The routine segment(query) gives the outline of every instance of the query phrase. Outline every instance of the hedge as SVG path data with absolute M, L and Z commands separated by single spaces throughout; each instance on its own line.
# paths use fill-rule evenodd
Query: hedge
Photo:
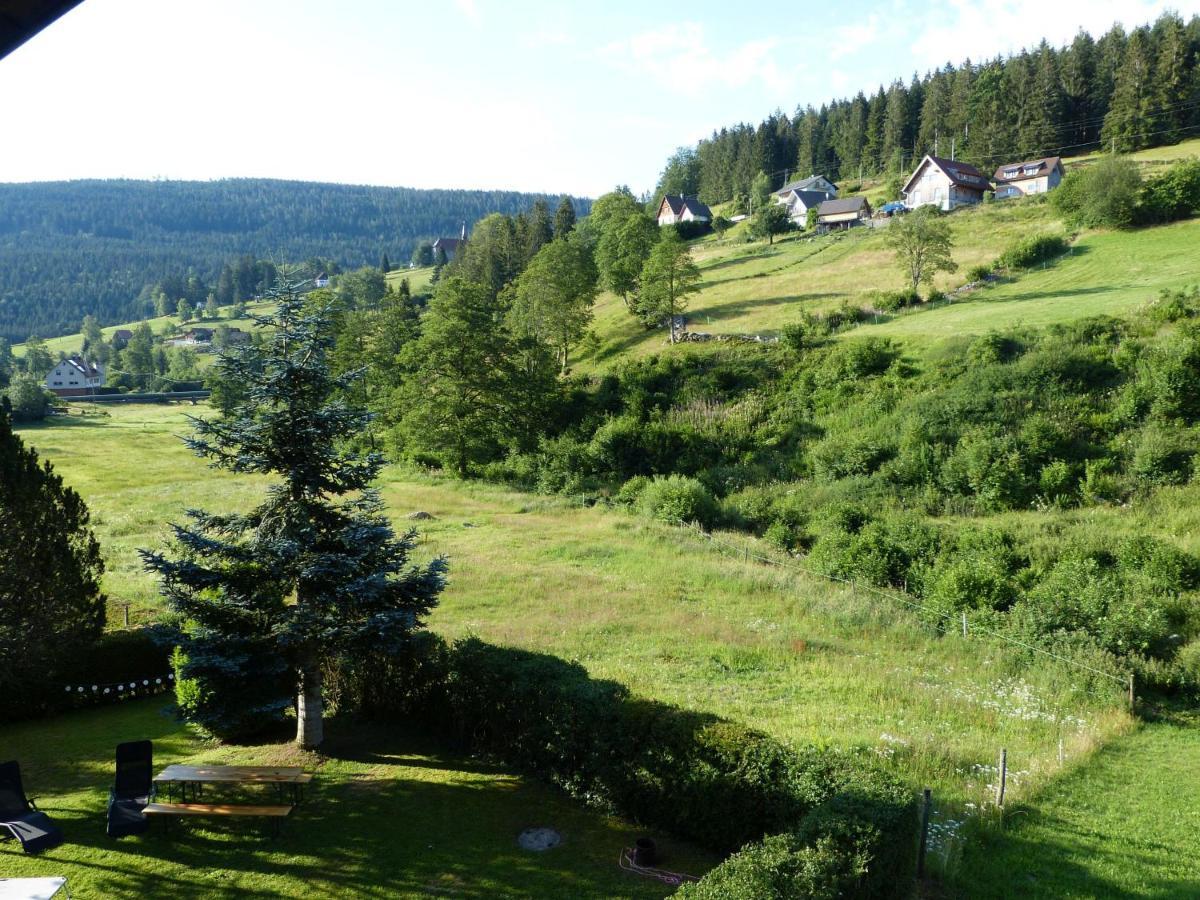
M 471 637 L 450 646 L 426 634 L 403 657 L 346 659 L 329 667 L 330 698 L 339 710 L 386 718 L 400 715 L 419 719 L 457 740 L 467 750 L 489 755 L 559 786 L 574 795 L 644 825 L 662 828 L 718 853 L 740 851 L 682 896 L 705 897 L 759 896 L 734 887 L 752 875 L 781 883 L 838 885 L 836 896 L 893 897 L 905 894 L 913 882 L 918 824 L 915 795 L 866 755 L 813 748 L 792 749 L 766 735 L 720 717 L 631 696 L 623 684 L 591 678 L 582 666 L 547 655 L 490 645 Z

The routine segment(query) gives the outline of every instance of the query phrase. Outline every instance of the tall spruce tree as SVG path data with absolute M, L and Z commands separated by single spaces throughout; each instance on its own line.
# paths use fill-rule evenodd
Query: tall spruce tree
M 77 654 L 98 638 L 105 624 L 106 600 L 98 585 L 103 569 L 99 546 L 89 526 L 89 511 L 78 495 L 12 431 L 9 401 L 0 397 L 0 722 L 45 709 L 62 689 L 61 681 Z
M 195 453 L 230 473 L 264 475 L 273 480 L 262 503 L 246 514 L 217 515 L 191 510 L 188 525 L 174 526 L 174 554 L 140 551 L 146 566 L 160 576 L 164 595 L 187 623 L 179 672 L 184 707 L 196 721 L 218 734 L 234 734 L 278 717 L 295 696 L 298 745 L 310 749 L 323 741 L 322 664 L 344 651 L 399 647 L 436 604 L 446 566 L 440 558 L 422 567 L 410 564 L 414 533 L 396 537 L 371 486 L 383 465 L 379 455 L 355 453 L 348 442 L 367 425 L 368 413 L 345 402 L 357 373 L 333 376 L 329 361 L 333 340 L 328 309 L 309 309 L 297 293 L 297 285 L 285 282 L 268 294 L 279 303 L 275 314 L 255 318 L 269 336 L 263 345 L 236 348 L 221 365 L 246 387 L 243 401 L 225 418 L 193 419 L 195 434 L 186 442 Z
M 1151 113 L 1157 91 L 1153 80 L 1152 59 L 1148 38 L 1144 29 L 1137 29 L 1130 36 L 1121 65 L 1115 75 L 1112 100 L 1104 122 L 1101 139 L 1107 148 L 1119 152 L 1129 152 L 1146 145 L 1153 121 Z
M 574 230 L 576 223 L 576 213 L 574 203 L 571 197 L 564 195 L 561 199 L 555 213 L 553 230 L 555 238 L 562 238 Z

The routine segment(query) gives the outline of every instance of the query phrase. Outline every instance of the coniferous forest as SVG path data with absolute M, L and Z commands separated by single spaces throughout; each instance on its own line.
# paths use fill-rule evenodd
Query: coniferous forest
M 250 179 L 205 182 L 105 180 L 0 185 L 0 336 L 16 343 L 35 333 L 43 337 L 76 331 L 84 315 L 96 315 L 103 324 L 133 321 L 155 314 L 152 288 L 177 280 L 217 291 L 223 265 L 243 255 L 278 261 L 329 260 L 344 268 L 379 264 L 384 255 L 397 264 L 406 264 L 419 241 L 452 235 L 491 212 L 515 213 L 544 198 L 553 208 L 560 198 L 509 191 L 428 190 Z M 579 216 L 588 212 L 587 201 L 575 201 Z
M 926 152 L 966 160 L 988 174 L 1004 163 L 1053 155 L 1075 155 L 1097 147 L 1124 152 L 1170 143 L 1200 133 L 1200 15 L 1187 21 L 1169 12 L 1153 23 L 1127 32 L 1117 24 L 1098 39 L 1081 30 L 1069 45 L 1055 49 L 1046 42 L 1015 55 L 981 62 L 965 61 L 880 87 L 870 97 L 863 92 L 819 106 L 798 107 L 791 116 L 778 111 L 756 126 L 746 123 L 720 129 L 693 148 L 681 148 L 667 161 L 657 193 L 696 194 L 707 203 L 720 203 L 748 193 L 755 174 L 767 172 L 776 188 L 789 177 L 821 173 L 835 179 L 851 180 L 870 175 L 907 173 Z

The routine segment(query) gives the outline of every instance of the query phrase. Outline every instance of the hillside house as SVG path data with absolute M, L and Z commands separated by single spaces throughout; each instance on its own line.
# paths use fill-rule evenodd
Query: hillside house
M 905 204 L 910 210 L 925 205 L 936 205 L 945 212 L 961 207 L 981 203 L 985 193 L 992 189 L 989 180 L 975 167 L 963 162 L 926 155 L 901 190 Z
M 702 203 L 695 197 L 686 197 L 667 194 L 662 199 L 657 214 L 657 221 L 660 226 L 670 225 L 682 222 L 689 222 L 712 223 L 712 213 L 708 206 Z
M 201 327 L 194 327 L 175 338 L 165 341 L 165 345 L 180 347 L 206 347 L 210 345 L 214 334 L 213 329 Z
M 823 231 L 845 229 L 862 224 L 870 219 L 872 213 L 870 205 L 865 197 L 855 197 L 851 198 L 826 200 L 818 206 L 817 227 Z
M 330 283 L 330 279 L 326 273 L 322 272 L 316 276 L 313 280 L 314 287 L 319 289 L 328 287 Z
M 996 183 L 995 196 L 997 200 L 1048 192 L 1058 186 L 1065 173 L 1060 156 L 1051 157 L 1004 165 L 998 168 L 993 177 Z
M 803 227 L 806 223 L 809 209 L 817 207 L 822 203 L 833 198 L 823 191 L 798 189 L 793 189 L 785 193 L 778 191 L 775 195 L 777 204 L 785 205 L 793 222 Z
M 452 238 L 442 237 L 433 242 L 432 249 L 435 262 L 439 257 L 439 251 L 443 253 L 446 262 L 452 261 L 467 242 L 466 226 L 463 222 L 459 238 Z
M 104 383 L 104 371 L 103 367 L 84 360 L 81 356 L 75 355 L 60 361 L 47 376 L 45 382 L 46 388 L 60 397 L 74 397 L 94 394 Z
M 112 346 L 116 349 L 123 349 L 133 337 L 132 331 L 128 329 L 117 329 L 113 334 L 111 340 Z
M 792 191 L 812 191 L 824 194 L 826 199 L 836 199 L 838 192 L 837 185 L 822 175 L 812 175 L 806 178 L 787 183 L 775 194 L 777 198 L 784 197 Z

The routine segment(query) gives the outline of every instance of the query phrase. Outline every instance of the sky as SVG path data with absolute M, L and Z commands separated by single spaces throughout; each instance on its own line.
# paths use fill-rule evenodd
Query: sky
M 669 153 L 724 126 L 845 96 L 953 62 L 1013 52 L 1046 38 L 1054 45 L 1066 44 L 1081 26 L 1098 36 L 1115 22 L 1137 26 L 1171 7 L 1187 18 L 1200 11 L 1200 0 L 1067 0 L 1055 4 L 1039 0 L 844 0 L 833 7 L 817 3 L 641 0 L 582 3 L 524 0 L 88 0 L 0 62 L 0 182 L 122 177 L 185 179 L 268 177 L 364 184 L 541 191 L 594 197 L 623 183 L 637 192 L 652 189 Z

